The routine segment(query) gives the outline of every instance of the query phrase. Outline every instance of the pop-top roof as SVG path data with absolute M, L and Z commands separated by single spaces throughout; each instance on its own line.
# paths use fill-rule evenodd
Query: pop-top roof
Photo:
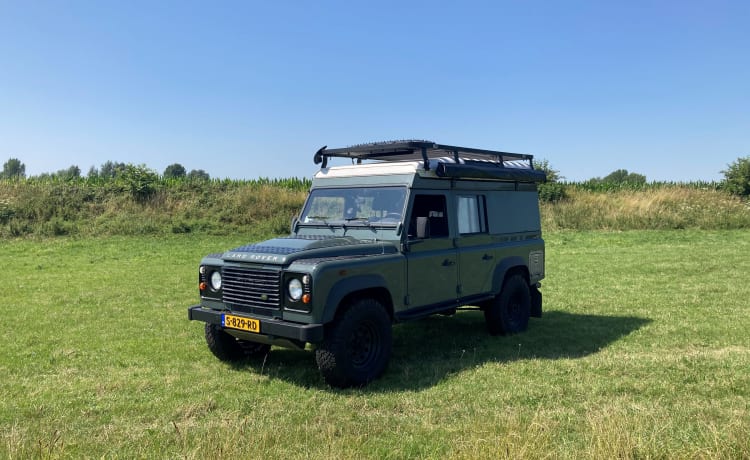
M 533 155 L 496 151 L 439 144 L 424 140 L 403 140 L 362 144 L 349 147 L 330 149 L 323 147 L 314 155 L 314 164 L 321 164 L 322 169 L 327 168 L 328 159 L 334 157 L 350 158 L 358 164 L 365 160 L 373 160 L 385 162 L 421 161 L 422 167 L 426 171 L 434 168 L 436 174 L 441 177 L 505 180 L 528 182 L 543 182 L 546 178 L 544 172 L 533 169 Z

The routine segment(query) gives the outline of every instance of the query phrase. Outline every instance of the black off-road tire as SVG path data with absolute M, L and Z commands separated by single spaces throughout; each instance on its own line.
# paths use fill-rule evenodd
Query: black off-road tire
M 238 339 L 224 331 L 220 326 L 213 324 L 206 323 L 205 328 L 205 337 L 209 349 L 220 361 L 233 362 L 240 361 L 247 358 L 260 357 L 265 356 L 270 350 L 270 345 L 241 340 Z
M 484 311 L 488 331 L 492 335 L 508 335 L 518 333 L 526 330 L 529 321 L 531 302 L 529 287 L 524 277 L 517 274 L 507 278 L 499 295 L 489 302 Z
M 327 329 L 324 341 L 317 349 L 315 354 L 318 367 L 326 382 L 333 387 L 342 388 L 365 385 L 380 376 L 384 371 L 389 361 L 392 347 L 392 334 L 390 317 L 383 306 L 375 299 L 361 299 L 352 304 L 338 315 Z

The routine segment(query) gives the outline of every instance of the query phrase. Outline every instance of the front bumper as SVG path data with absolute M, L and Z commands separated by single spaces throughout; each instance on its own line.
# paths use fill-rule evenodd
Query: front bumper
M 261 322 L 261 335 L 265 336 L 270 339 L 282 338 L 311 343 L 320 343 L 323 339 L 323 330 L 324 328 L 322 324 L 299 324 L 286 321 L 267 318 L 261 318 L 253 317 Z M 222 314 L 227 312 L 207 309 L 197 305 L 188 308 L 188 316 L 189 320 L 193 320 L 202 321 L 211 324 L 221 325 L 221 318 Z M 239 316 L 245 316 L 240 313 Z

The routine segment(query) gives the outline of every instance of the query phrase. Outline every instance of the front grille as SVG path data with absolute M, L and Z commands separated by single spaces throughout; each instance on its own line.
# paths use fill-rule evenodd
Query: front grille
M 276 309 L 280 308 L 280 271 L 234 267 L 223 267 L 223 301 L 231 305 L 253 309 L 257 308 Z

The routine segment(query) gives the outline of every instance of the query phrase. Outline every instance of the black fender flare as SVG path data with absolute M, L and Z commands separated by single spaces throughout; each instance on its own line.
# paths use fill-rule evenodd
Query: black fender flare
M 527 263 L 521 256 L 511 256 L 504 259 L 496 265 L 493 276 L 492 287 L 492 292 L 499 294 L 501 290 L 507 273 L 514 268 L 522 268 L 526 275 L 526 280 L 528 284 L 528 270 Z
M 389 292 L 386 281 L 382 276 L 374 274 L 359 275 L 343 279 L 339 281 L 329 290 L 329 294 L 326 300 L 325 307 L 322 318 L 322 323 L 326 324 L 334 319 L 337 309 L 344 298 L 349 295 L 356 292 L 374 288 L 382 288 Z

